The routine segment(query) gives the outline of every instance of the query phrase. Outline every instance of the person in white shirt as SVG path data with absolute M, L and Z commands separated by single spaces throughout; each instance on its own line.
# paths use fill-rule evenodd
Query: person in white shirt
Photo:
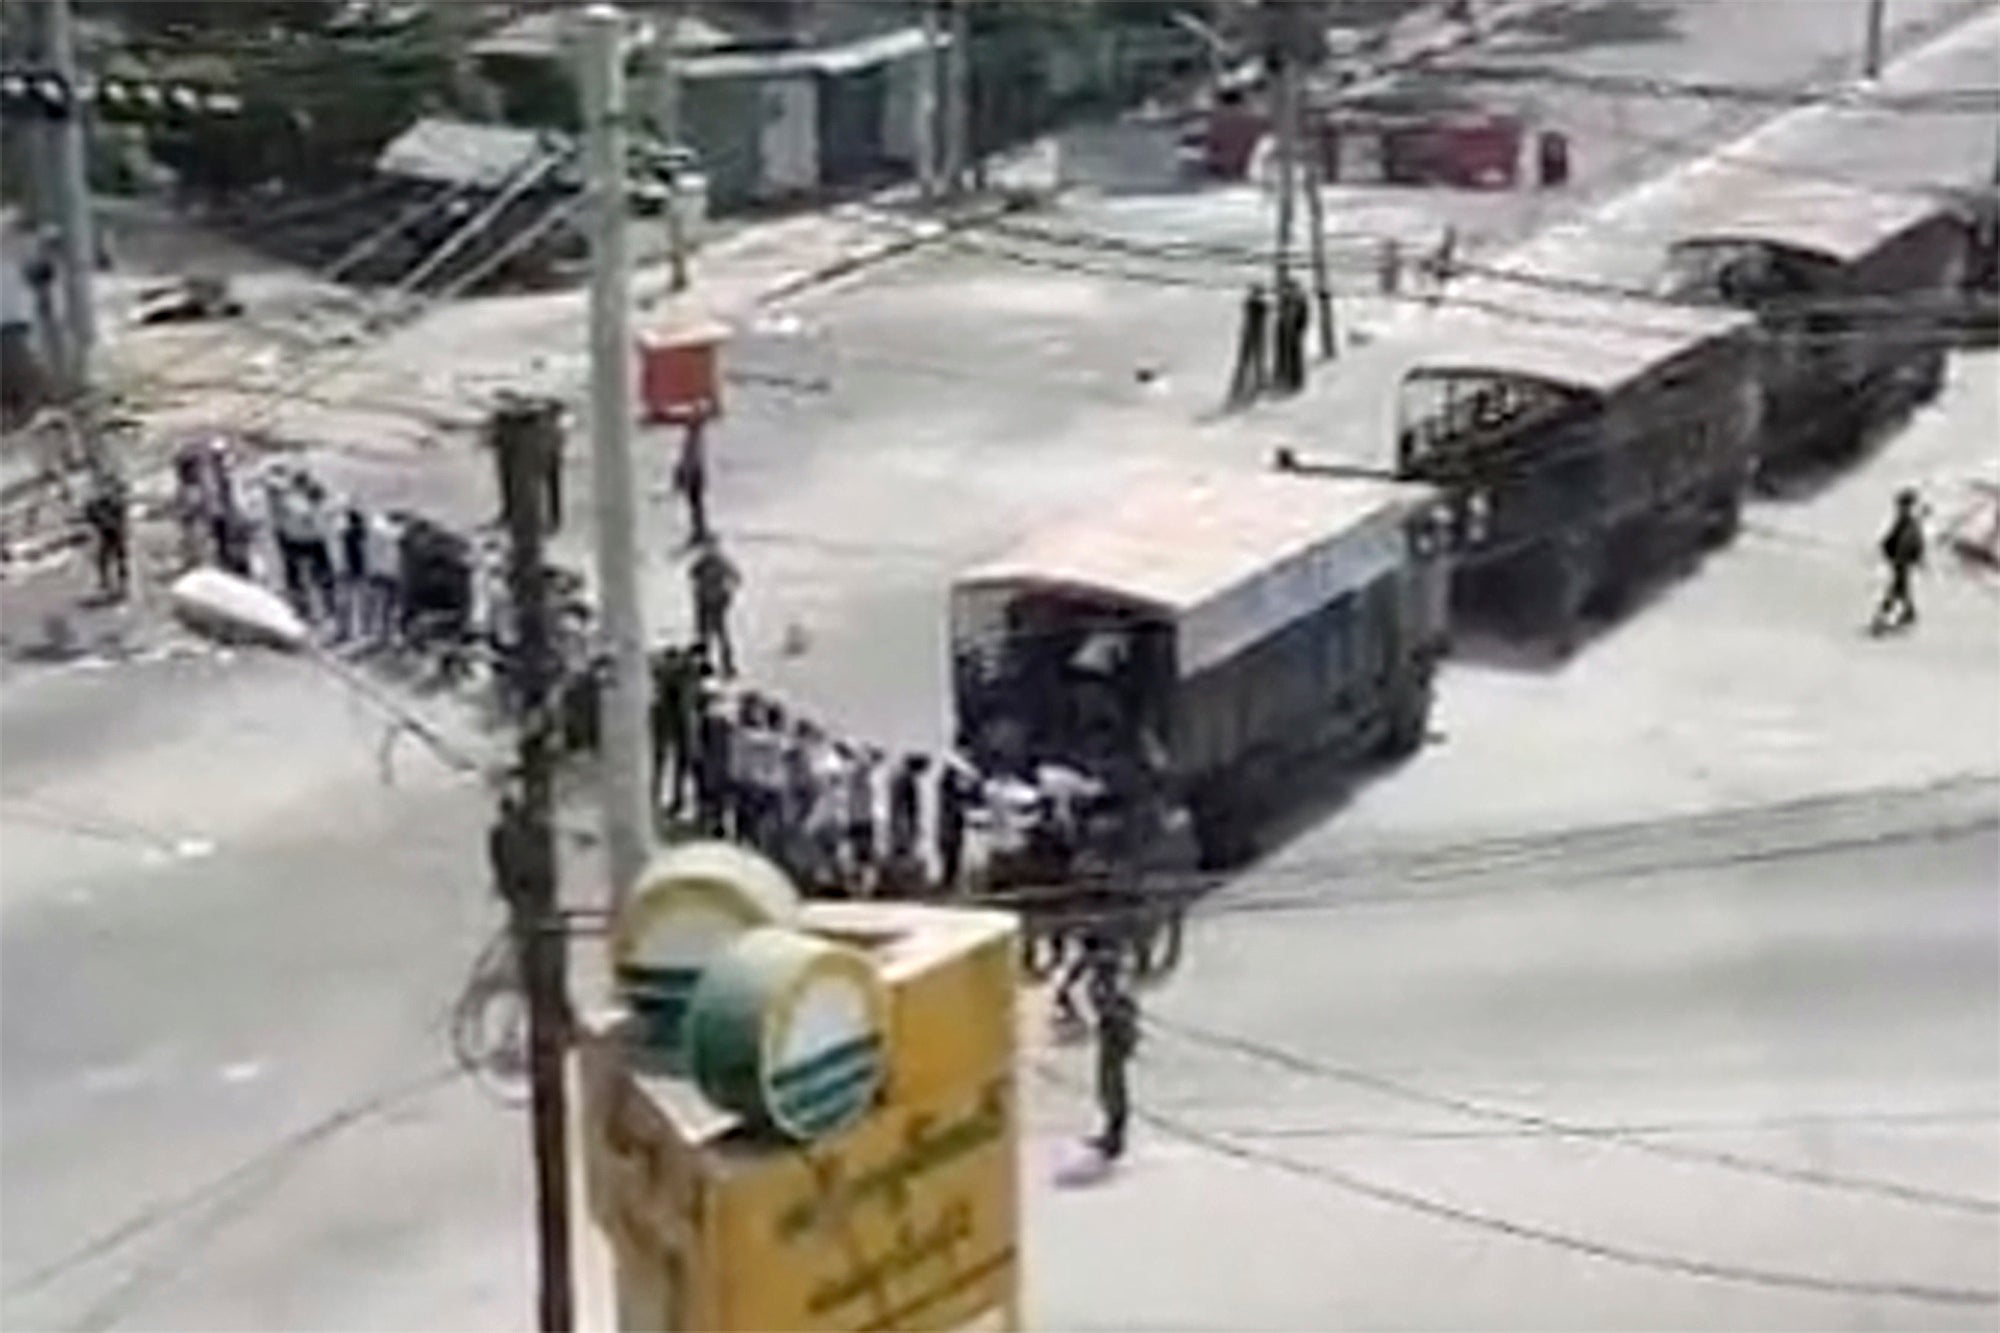
M 402 553 L 403 524 L 398 516 L 384 511 L 369 516 L 364 542 L 367 587 L 365 619 L 376 641 L 388 644 L 399 639 L 403 614 L 404 565 Z
M 851 884 L 841 865 L 841 844 L 847 818 L 847 775 L 853 764 L 852 756 L 841 743 L 815 743 L 811 764 L 811 799 L 805 817 L 807 840 L 812 849 L 815 866 L 824 884 L 851 894 Z

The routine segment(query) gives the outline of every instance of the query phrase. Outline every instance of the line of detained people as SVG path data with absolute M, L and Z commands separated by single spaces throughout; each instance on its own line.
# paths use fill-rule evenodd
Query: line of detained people
M 727 684 L 712 670 L 703 646 L 664 649 L 653 657 L 652 754 L 655 803 L 668 819 L 707 836 L 738 841 L 773 859 L 810 892 L 831 896 L 855 895 L 905 897 L 956 891 L 964 881 L 968 835 L 986 798 L 986 783 L 961 757 L 909 753 L 892 757 L 877 747 L 839 738 L 757 690 Z
M 272 562 L 268 571 L 300 618 L 345 640 L 390 644 L 466 637 L 478 623 L 482 588 L 469 542 L 438 525 L 401 510 L 367 510 L 355 499 L 339 501 L 304 467 L 281 465 L 264 470 L 253 493 L 238 477 L 226 443 L 219 438 L 188 445 L 175 455 L 176 507 L 184 565 L 212 563 L 243 578 L 257 578 L 256 538 L 261 527 L 269 531 Z

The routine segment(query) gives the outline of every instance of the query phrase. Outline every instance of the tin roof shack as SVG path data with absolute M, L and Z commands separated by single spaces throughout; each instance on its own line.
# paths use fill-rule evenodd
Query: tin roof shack
M 559 262 L 582 257 L 584 246 L 576 205 L 580 184 L 574 141 L 565 134 L 426 117 L 414 123 L 384 147 L 375 163 L 380 189 L 372 197 L 368 215 L 355 220 L 364 238 L 377 233 L 385 218 L 407 217 L 407 223 L 365 251 L 349 270 L 351 280 L 392 284 L 406 292 L 471 288 L 495 282 L 542 282 Z
M 1685 190 L 1686 208 L 1679 238 L 1669 250 L 1665 288 L 1673 296 L 1753 311 L 1764 324 L 1771 350 L 1771 420 L 1776 431 L 1766 447 L 1767 462 L 1780 466 L 1828 460 L 1850 452 L 1876 422 L 1935 396 L 1943 381 L 1947 348 L 1957 337 L 1969 233 L 1961 213 L 1946 199 L 1860 188 L 1821 179 L 1789 178 L 1718 168 L 1696 174 Z
M 1013 1329 L 1019 1327 L 1020 1259 L 1016 1068 L 1017 934 L 1011 914 L 888 903 L 808 903 L 798 924 L 808 933 L 863 950 L 886 985 L 887 1081 L 877 1106 L 851 1128 L 806 1144 L 775 1141 L 709 1103 L 689 1080 L 635 1070 L 617 1015 L 587 1021 L 581 1051 L 586 1186 L 591 1213 L 612 1244 L 616 1266 L 620 1329 L 710 1330 Z
M 706 19 L 684 14 L 672 31 L 681 85 L 681 134 L 706 178 L 709 209 L 723 212 L 810 196 L 826 188 L 865 184 L 908 170 L 915 161 L 919 61 L 925 49 L 924 33 L 897 6 L 795 6 L 713 10 Z M 472 48 L 486 75 L 501 88 L 509 121 L 574 129 L 576 105 L 566 18 L 562 13 L 540 12 L 527 16 Z M 643 49 L 634 49 L 634 97 L 644 106 Z

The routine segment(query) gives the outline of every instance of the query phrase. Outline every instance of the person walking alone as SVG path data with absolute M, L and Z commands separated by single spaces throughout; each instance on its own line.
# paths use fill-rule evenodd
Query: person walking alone
M 91 533 L 100 591 L 107 600 L 122 600 L 128 592 L 130 573 L 129 548 L 129 505 L 123 484 L 107 467 L 96 470 L 90 494 L 83 505 L 83 516 Z
M 1092 1144 L 1107 1163 L 1119 1161 L 1126 1149 L 1130 1108 L 1127 1069 L 1138 1044 L 1138 1004 L 1123 979 L 1122 969 L 1113 964 L 1094 968 L 1090 980 L 1090 997 L 1096 1025 L 1096 1094 L 1104 1124 Z
M 1880 544 L 1880 551 L 1888 569 L 1888 582 L 1870 628 L 1877 634 L 1910 626 L 1917 618 L 1910 577 L 1924 563 L 1926 546 L 1917 491 L 1905 488 L 1897 494 L 1895 515 Z
M 706 463 L 705 423 L 696 420 L 687 426 L 673 476 L 674 489 L 683 497 L 687 507 L 690 547 L 706 541 L 710 535 L 706 507 L 707 468 Z
M 728 627 L 728 614 L 741 581 L 738 570 L 722 551 L 718 540 L 711 534 L 699 542 L 690 571 L 698 643 L 725 680 L 736 675 L 736 662 Z

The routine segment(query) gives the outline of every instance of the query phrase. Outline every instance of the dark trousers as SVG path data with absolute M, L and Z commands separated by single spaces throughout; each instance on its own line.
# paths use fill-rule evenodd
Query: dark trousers
M 962 826 L 946 824 L 940 828 L 937 847 L 939 862 L 939 887 L 943 892 L 957 890 L 962 870 L 965 832 Z
M 694 788 L 697 824 L 706 836 L 714 838 L 728 837 L 728 793 L 726 779 L 721 776 L 718 766 L 704 763 L 694 766 Z
M 1266 325 L 1262 320 L 1246 322 L 1240 337 L 1235 365 L 1228 396 L 1232 403 L 1246 402 L 1263 392 L 1269 384 Z
M 559 457 L 548 462 L 544 470 L 544 486 L 548 532 L 553 533 L 561 528 L 563 515 L 563 486 L 562 463 Z
M 656 800 L 664 800 L 668 813 L 678 813 L 684 805 L 693 774 L 689 738 L 670 727 L 656 726 L 652 739 L 652 789 Z M 669 779 L 665 792 L 661 791 L 662 777 Z
M 858 821 L 847 824 L 846 838 L 851 865 L 857 870 L 864 870 L 873 865 L 876 855 L 876 831 L 873 821 Z
M 330 618 L 338 614 L 337 582 L 330 552 L 323 540 L 302 543 L 302 555 L 307 583 L 319 615 Z
M 1911 580 L 1912 569 L 1909 565 L 1892 564 L 1889 573 L 1889 581 L 1875 616 L 1875 625 L 1887 628 L 1908 625 L 1918 619 L 1912 593 Z
M 1130 1108 L 1127 1076 L 1128 1054 L 1099 1039 L 1096 1064 L 1096 1093 L 1104 1126 L 1095 1143 L 1105 1158 L 1114 1160 L 1122 1156 L 1126 1145 Z
M 281 568 L 282 579 L 288 601 L 296 613 L 302 617 L 309 617 L 307 572 L 304 544 L 289 538 L 281 537 L 276 539 Z
M 705 539 L 709 533 L 704 484 L 696 484 L 683 488 L 683 494 L 686 501 L 691 544 Z
M 699 644 L 722 677 L 728 678 L 736 675 L 736 666 L 731 639 L 728 631 L 726 610 L 710 606 L 697 607 L 697 635 Z
M 107 526 L 96 530 L 96 566 L 100 587 L 107 596 L 123 598 L 129 586 L 129 553 L 126 533 L 121 527 Z

